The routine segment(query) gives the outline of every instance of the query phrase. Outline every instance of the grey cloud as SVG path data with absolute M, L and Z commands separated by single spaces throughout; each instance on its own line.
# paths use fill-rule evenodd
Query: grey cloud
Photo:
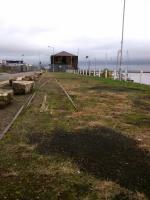
M 36 34 L 48 32 L 52 32 L 56 30 L 54 29 L 56 28 L 44 27 L 32 26 L 34 27 L 30 27 L 27 31 L 28 34 L 32 33 L 30 34 Z
M 33 60 L 38 59 L 39 52 L 43 56 L 43 60 L 48 60 L 50 52 L 47 47 L 48 46 L 43 46 L 39 45 L 34 36 L 39 34 L 43 38 L 42 33 L 47 33 L 56 31 L 55 29 L 48 27 L 40 27 L 36 26 L 30 27 L 24 30 L 20 28 L 14 27 L 8 27 L 4 25 L 0 29 L 0 44 L 1 42 L 0 49 L 0 57 L 3 58 L 4 56 L 11 57 L 20 57 L 21 54 L 25 54 L 27 60 Z M 89 55 L 91 57 L 95 57 L 98 59 L 104 59 L 106 52 L 108 55 L 108 57 L 112 57 L 116 59 L 118 49 L 120 49 L 120 40 L 111 38 L 96 39 L 92 37 L 76 37 L 78 38 L 68 39 L 62 40 L 62 44 L 55 45 L 55 51 L 59 51 L 64 50 L 69 51 L 73 53 L 77 53 L 77 49 L 79 48 L 79 55 L 80 59 L 84 59 L 85 55 Z M 148 59 L 150 54 L 150 42 L 145 41 L 127 40 L 125 38 L 124 45 L 124 55 L 128 49 L 130 57 L 132 59 L 138 58 L 136 59 Z

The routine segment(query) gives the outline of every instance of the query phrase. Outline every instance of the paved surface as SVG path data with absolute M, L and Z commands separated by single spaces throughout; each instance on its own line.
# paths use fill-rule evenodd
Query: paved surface
M 23 76 L 27 75 L 31 75 L 35 73 L 36 72 L 24 72 L 22 73 L 11 74 L 5 73 L 0 73 L 0 83 L 3 81 L 9 80 L 11 78 Z

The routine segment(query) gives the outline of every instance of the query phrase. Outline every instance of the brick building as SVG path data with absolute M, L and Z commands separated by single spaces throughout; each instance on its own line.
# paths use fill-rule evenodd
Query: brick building
M 77 56 L 73 54 L 67 53 L 69 52 L 62 51 L 62 52 L 55 54 L 51 56 L 51 61 L 50 70 L 57 71 L 75 70 L 79 69 L 78 68 L 78 56 Z

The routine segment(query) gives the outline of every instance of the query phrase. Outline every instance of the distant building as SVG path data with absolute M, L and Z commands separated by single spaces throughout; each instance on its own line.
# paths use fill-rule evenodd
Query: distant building
M 15 66 L 19 66 L 24 64 L 23 61 L 24 60 L 2 60 L 1 63 L 2 65 L 7 66 L 13 66 L 11 67 Z
M 5 71 L 8 72 L 24 72 L 33 70 L 32 67 L 32 65 L 28 64 L 26 64 L 22 61 L 24 60 L 0 60 L 0 67 L 5 73 Z
M 55 54 L 51 56 L 51 64 L 50 68 L 51 72 L 52 70 L 59 71 L 74 70 L 77 70 L 78 68 L 78 56 L 75 55 L 64 51 L 63 50 L 62 52 Z

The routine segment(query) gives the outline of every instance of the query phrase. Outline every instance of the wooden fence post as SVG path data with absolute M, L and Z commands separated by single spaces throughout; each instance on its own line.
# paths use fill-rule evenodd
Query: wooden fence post
M 105 78 L 109 77 L 108 76 L 108 70 L 106 68 L 105 73 Z
M 99 68 L 99 78 L 101 75 L 101 70 Z

